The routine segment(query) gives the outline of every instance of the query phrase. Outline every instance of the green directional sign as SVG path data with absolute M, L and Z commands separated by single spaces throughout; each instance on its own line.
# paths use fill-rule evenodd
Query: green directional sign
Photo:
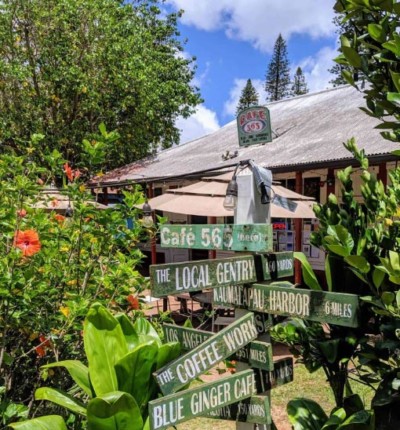
M 327 292 L 310 290 L 288 287 L 283 284 L 274 283 L 269 285 L 253 284 L 247 294 L 247 302 L 249 310 L 260 311 L 276 315 L 290 316 L 349 327 L 358 327 L 359 301 L 359 296 L 351 294 Z
M 282 385 L 293 381 L 294 372 L 293 357 L 287 357 L 273 362 L 274 368 L 272 371 L 268 371 L 260 369 L 254 369 L 257 391 L 257 393 L 263 393 L 267 391 Z
M 219 409 L 223 407 L 250 397 L 256 394 L 256 387 L 253 369 L 249 369 L 230 376 L 225 377 L 211 383 L 207 383 L 195 388 L 183 391 L 160 398 L 149 402 L 150 430 L 161 430 L 196 417 L 204 415 L 208 413 Z
M 228 405 L 204 415 L 209 418 L 214 418 L 224 420 L 230 420 L 240 422 L 244 422 L 256 424 L 271 424 L 270 402 L 267 396 L 253 396 L 235 404 Z
M 273 370 L 273 366 L 272 347 L 270 343 L 258 341 L 252 341 L 243 348 L 239 349 L 233 356 L 229 358 L 239 361 L 249 363 L 250 367 L 268 370 Z M 208 339 L 215 335 L 214 333 L 197 329 L 184 327 L 172 324 L 164 323 L 163 328 L 164 335 L 167 342 L 180 342 L 182 351 L 189 351 L 204 343 Z
M 160 238 L 162 247 L 194 249 L 205 249 L 242 251 L 263 252 L 267 252 L 272 251 L 272 224 L 248 224 L 244 225 L 230 224 L 211 224 L 202 225 L 198 224 L 190 225 L 176 225 L 164 224 L 160 229 Z
M 253 313 L 248 313 L 234 322 L 193 349 L 173 362 L 168 364 L 154 373 L 157 381 L 163 394 L 174 392 L 214 366 L 219 362 L 230 356 L 256 338 L 258 335 Z
M 150 277 L 152 296 L 159 297 L 187 292 L 200 291 L 204 289 L 225 285 L 251 283 L 257 281 L 254 259 L 252 255 L 244 255 L 225 259 L 209 260 L 201 260 L 188 262 L 154 265 L 150 265 Z
M 263 280 L 273 280 L 281 278 L 293 276 L 294 272 L 294 261 L 293 252 L 276 252 L 272 253 L 261 255 L 262 266 L 263 272 Z

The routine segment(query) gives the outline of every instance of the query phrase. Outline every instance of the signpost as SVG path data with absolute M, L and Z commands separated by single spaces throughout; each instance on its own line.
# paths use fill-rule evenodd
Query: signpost
M 273 314 L 287 316 L 303 318 L 309 320 L 329 323 L 349 327 L 358 327 L 359 300 L 358 296 L 353 294 L 326 292 L 302 289 L 273 284 L 268 285 L 254 284 L 248 289 L 247 296 L 247 301 L 249 309 Z
M 203 384 L 199 387 L 168 395 L 153 401 L 149 401 L 150 430 L 161 430 L 196 417 L 209 413 L 231 404 L 250 397 L 256 393 L 256 386 L 254 373 L 251 369 L 223 378 L 211 383 Z
M 273 371 L 267 371 L 260 369 L 254 370 L 257 389 L 257 393 L 262 393 L 264 392 L 293 381 L 294 372 L 293 357 L 289 357 L 274 361 L 274 367 Z
M 174 392 L 181 388 L 198 376 L 205 372 L 246 345 L 258 336 L 253 314 L 249 313 L 228 326 L 186 354 L 155 372 L 154 374 L 163 394 Z
M 172 225 L 164 224 L 160 229 L 161 246 L 164 247 L 193 249 L 216 250 L 250 251 L 257 252 L 265 252 L 272 251 L 273 237 L 271 224 L 246 224 L 242 225 L 218 224 L 202 225 L 198 224 L 190 225 Z
M 294 272 L 294 263 L 293 252 L 275 252 L 273 253 L 261 255 L 262 264 L 263 272 L 263 279 L 266 280 L 276 279 L 293 276 Z
M 159 297 L 186 292 L 200 291 L 207 288 L 236 284 L 257 282 L 255 263 L 252 255 L 244 255 L 227 259 L 209 260 L 202 260 L 190 262 L 155 265 L 150 265 L 150 275 L 152 294 L 155 297 Z

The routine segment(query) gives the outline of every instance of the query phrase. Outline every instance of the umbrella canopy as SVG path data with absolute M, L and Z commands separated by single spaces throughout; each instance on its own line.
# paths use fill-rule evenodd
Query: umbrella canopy
M 148 201 L 152 209 L 178 214 L 217 217 L 222 217 L 233 216 L 233 212 L 225 209 L 223 203 L 226 193 L 227 185 L 232 177 L 233 171 L 219 176 L 213 177 L 207 177 L 195 183 L 181 188 L 169 190 L 167 192 Z M 312 208 L 314 199 L 294 192 L 280 185 L 272 184 L 272 195 L 278 195 L 289 199 L 297 204 L 296 210 L 292 212 L 272 203 L 271 206 L 271 217 L 276 218 L 316 218 Z

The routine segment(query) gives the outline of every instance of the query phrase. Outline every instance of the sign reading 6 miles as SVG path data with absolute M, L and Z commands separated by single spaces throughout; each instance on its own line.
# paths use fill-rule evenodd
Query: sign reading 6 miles
M 239 145 L 242 146 L 249 146 L 248 145 L 264 143 L 272 141 L 271 124 L 269 111 L 266 107 L 260 106 L 253 106 L 240 112 L 237 118 L 237 122 L 239 139 Z

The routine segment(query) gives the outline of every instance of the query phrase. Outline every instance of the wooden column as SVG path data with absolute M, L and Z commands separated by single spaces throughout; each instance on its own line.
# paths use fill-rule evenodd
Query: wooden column
M 295 251 L 302 251 L 302 219 L 296 218 L 294 223 L 295 225 Z M 302 172 L 296 172 L 295 191 L 300 194 L 304 193 L 303 192 L 303 179 Z M 301 265 L 298 260 L 295 260 L 294 275 L 295 283 L 302 284 Z
M 328 196 L 335 193 L 335 180 L 334 169 L 330 168 L 328 169 L 327 178 L 326 196 L 326 200 L 328 200 Z
M 387 185 L 387 167 L 386 163 L 380 163 L 379 165 L 379 169 L 378 174 L 377 176 L 379 180 L 381 180 L 383 184 L 385 189 L 386 189 Z

